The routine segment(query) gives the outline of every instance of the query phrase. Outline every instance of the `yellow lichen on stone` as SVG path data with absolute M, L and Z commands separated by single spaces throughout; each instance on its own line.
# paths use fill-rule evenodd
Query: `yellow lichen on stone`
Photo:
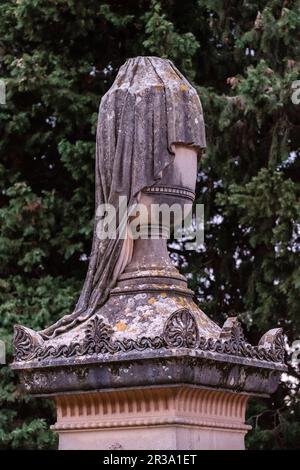
M 118 322 L 115 326 L 118 332 L 119 331 L 123 331 L 127 329 L 127 325 L 123 322 Z

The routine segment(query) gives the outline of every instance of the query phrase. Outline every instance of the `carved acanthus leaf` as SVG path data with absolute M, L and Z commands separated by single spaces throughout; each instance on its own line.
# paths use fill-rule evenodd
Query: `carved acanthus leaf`
M 198 336 L 199 338 L 198 328 L 194 317 L 188 309 L 180 309 L 172 314 L 167 321 L 165 325 L 163 337 L 168 347 L 180 347 L 195 348 L 198 343 Z
M 85 330 L 85 337 L 84 341 L 83 346 L 89 353 L 99 353 L 114 352 L 113 344 L 112 346 L 111 342 L 111 338 L 113 333 L 113 329 L 109 325 L 105 324 L 103 319 L 99 316 L 95 316 L 88 324 Z

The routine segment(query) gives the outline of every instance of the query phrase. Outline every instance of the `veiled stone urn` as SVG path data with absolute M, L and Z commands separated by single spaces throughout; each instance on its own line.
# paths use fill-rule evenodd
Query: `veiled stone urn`
M 197 306 L 185 279 L 172 264 L 167 249 L 168 227 L 150 211 L 153 204 L 177 205 L 192 210 L 198 166 L 201 162 L 201 154 L 206 145 L 204 121 L 200 101 L 196 91 L 170 61 L 154 57 L 138 57 L 127 61 L 121 68 L 111 88 L 102 99 L 99 111 L 96 158 L 96 205 L 109 204 L 116 208 L 120 197 L 127 197 L 128 215 L 120 220 L 126 227 L 126 238 L 120 237 L 121 225 L 117 225 L 117 236 L 113 239 L 101 239 L 96 229 L 99 219 L 96 212 L 94 238 L 87 276 L 75 311 L 39 332 L 17 324 L 14 337 L 15 360 L 12 366 L 18 373 L 25 393 L 55 398 L 57 409 L 57 422 L 52 428 L 59 432 L 60 449 L 244 449 L 244 436 L 250 427 L 245 424 L 245 407 L 250 396 L 266 396 L 276 390 L 282 373 L 285 369 L 282 330 L 276 328 L 267 332 L 255 347 L 248 343 L 237 318 L 228 318 L 223 326 L 217 325 Z M 146 207 L 145 215 L 139 221 L 141 235 L 152 231 L 152 238 L 142 236 L 136 239 L 130 238 L 130 224 L 135 218 L 131 211 L 139 203 Z

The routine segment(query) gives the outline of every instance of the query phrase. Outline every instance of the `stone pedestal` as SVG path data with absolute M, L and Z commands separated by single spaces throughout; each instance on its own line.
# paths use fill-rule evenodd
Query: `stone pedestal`
M 250 426 L 245 425 L 245 410 L 249 395 L 245 394 L 213 390 L 186 385 L 177 386 L 142 388 L 63 395 L 56 397 L 57 415 L 57 421 L 53 428 L 59 435 L 59 448 L 63 450 L 86 449 L 124 450 L 128 449 L 143 450 L 216 450 L 225 449 L 240 450 L 244 449 L 244 437 Z
M 85 337 L 77 333 L 78 342 L 72 342 L 68 345 L 46 346 L 30 343 L 30 332 L 20 326 L 16 331 L 17 355 L 18 361 L 13 364 L 13 368 L 18 370 L 23 388 L 32 395 L 55 398 L 57 410 L 57 421 L 54 428 L 59 434 L 59 449 L 147 449 L 195 450 L 208 449 L 244 449 L 244 435 L 250 427 L 245 424 L 245 409 L 249 396 L 267 396 L 276 390 L 282 372 L 286 370 L 283 360 L 282 333 L 279 329 L 272 330 L 263 337 L 259 345 L 255 347 L 245 342 L 237 319 L 228 319 L 216 338 L 200 336 L 195 313 L 183 308 L 171 314 L 154 337 L 147 337 L 114 339 L 114 331 L 99 317 L 90 320 L 85 327 Z M 19 359 L 30 356 L 30 360 Z
M 75 311 L 44 330 L 37 332 L 20 325 L 15 326 L 15 361 L 12 367 L 18 371 L 24 390 L 32 395 L 56 398 L 57 422 L 54 427 L 59 433 L 61 449 L 235 449 L 243 449 L 244 436 L 249 427 L 245 425 L 245 409 L 248 397 L 253 395 L 266 396 L 276 391 L 281 374 L 285 370 L 283 337 L 281 329 L 272 329 L 263 336 L 256 347 L 248 343 L 237 318 L 228 318 L 222 327 L 213 322 L 193 301 L 193 292 L 188 288 L 186 279 L 172 265 L 167 251 L 166 232 L 178 218 L 174 216 L 168 223 L 150 209 L 157 204 L 172 207 L 191 210 L 195 194 L 197 159 L 205 145 L 205 136 L 202 109 L 196 91 L 170 62 L 151 57 L 131 59 L 122 67 L 112 88 L 105 96 L 100 108 L 96 165 L 96 202 L 110 202 L 115 208 L 121 194 L 128 196 L 128 209 L 139 200 L 146 207 L 145 216 L 138 220 L 142 235 L 154 227 L 156 236 L 151 239 L 138 238 L 132 243 L 121 239 L 119 222 L 118 239 L 107 240 L 95 231 L 87 278 Z M 124 219 L 127 226 L 137 218 L 131 210 Z M 117 135 L 118 141 L 115 151 L 113 146 Z
M 134 263 L 120 278 L 108 301 L 92 317 L 71 330 L 45 342 L 38 333 L 21 326 L 15 328 L 15 362 L 12 367 L 18 371 L 23 387 L 29 394 L 56 398 L 57 422 L 53 428 L 59 433 L 59 448 L 64 449 L 144 449 L 148 450 L 213 449 L 244 449 L 244 435 L 249 428 L 245 423 L 245 408 L 249 396 L 267 396 L 276 390 L 281 374 L 285 369 L 282 329 L 273 329 L 264 335 L 257 346 L 250 345 L 245 339 L 241 326 L 236 318 L 228 318 L 221 328 L 209 319 L 195 304 L 184 278 L 173 268 L 156 266 L 135 270 Z

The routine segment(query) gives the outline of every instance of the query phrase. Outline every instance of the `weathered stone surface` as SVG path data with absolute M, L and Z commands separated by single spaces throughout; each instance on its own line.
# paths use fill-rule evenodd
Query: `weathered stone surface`
M 28 393 L 41 395 L 45 395 L 76 391 L 142 386 L 147 387 L 152 386 L 184 383 L 226 390 L 242 391 L 258 395 L 266 395 L 274 392 L 278 385 L 281 374 L 285 369 L 285 365 L 271 363 L 235 356 L 229 356 L 220 353 L 182 348 L 178 350 L 148 350 L 142 352 L 118 353 L 114 356 L 106 355 L 75 358 L 43 361 L 42 365 L 37 362 L 29 364 L 21 364 L 19 373 L 23 387 Z
M 21 327 L 17 329 L 16 361 L 13 367 L 19 371 L 23 385 L 28 392 L 34 394 L 45 394 L 79 390 L 95 390 L 105 388 L 139 386 L 176 383 L 188 383 L 225 389 L 241 390 L 257 394 L 268 394 L 274 392 L 278 384 L 281 373 L 287 368 L 283 363 L 283 346 L 278 340 L 279 333 L 263 347 L 261 345 L 254 347 L 245 341 L 239 322 L 234 318 L 227 319 L 222 329 L 215 326 L 196 306 L 189 297 L 179 296 L 173 293 L 167 297 L 152 293 L 137 294 L 136 302 L 128 302 L 134 298 L 128 295 L 113 296 L 102 311 L 103 316 L 97 315 L 73 331 L 44 344 L 29 339 L 32 332 Z M 147 316 L 143 307 L 139 313 L 139 305 L 144 307 L 147 300 L 150 309 Z M 158 312 L 154 308 L 161 308 L 161 302 L 166 310 Z M 152 330 L 152 336 L 146 333 Z
M 188 289 L 186 280 L 170 262 L 164 237 L 154 240 L 135 240 L 132 260 L 121 271 L 116 282 L 112 283 L 111 274 L 120 252 L 120 240 L 109 240 L 104 243 L 94 236 L 92 254 L 84 289 L 74 313 L 39 333 L 20 325 L 15 328 L 15 361 L 12 367 L 18 371 L 24 390 L 34 395 L 51 396 L 105 390 L 142 388 L 167 387 L 183 384 L 220 391 L 229 390 L 238 394 L 267 395 L 276 391 L 282 372 L 286 370 L 284 363 L 284 343 L 281 329 L 271 330 L 264 335 L 256 347 L 248 343 L 237 318 L 228 318 L 222 328 L 209 319 L 192 300 L 193 292 Z M 118 195 L 127 195 L 131 204 L 138 194 L 151 204 L 155 201 L 171 204 L 175 201 L 192 203 L 194 196 L 196 151 L 205 146 L 204 127 L 201 106 L 195 91 L 170 62 L 155 58 L 130 59 L 121 69 L 114 85 L 103 99 L 100 108 L 97 144 L 96 179 L 96 203 L 109 202 L 115 205 Z M 191 144 L 186 151 L 182 145 L 179 153 L 174 156 L 173 144 Z M 229 430 L 231 417 L 228 409 L 226 417 Z M 189 177 L 184 178 L 182 173 L 190 171 Z M 187 160 L 192 168 L 185 170 Z
M 97 135 L 96 166 L 96 210 L 100 204 L 109 203 L 117 209 L 120 196 L 126 196 L 129 208 L 137 202 L 138 195 L 145 187 L 151 187 L 162 179 L 164 171 L 174 162 L 174 144 L 184 144 L 192 146 L 199 151 L 206 146 L 203 115 L 200 101 L 196 91 L 170 61 L 156 57 L 138 57 L 129 60 L 121 67 L 113 85 L 103 97 L 100 104 Z M 92 250 L 86 279 L 75 311 L 39 333 L 45 340 L 54 337 L 75 326 L 90 317 L 107 299 L 116 281 L 112 276 L 121 252 L 123 241 L 119 239 L 121 226 L 124 220 L 117 225 L 117 238 L 101 240 L 96 236 L 96 227 L 99 220 L 96 216 Z

